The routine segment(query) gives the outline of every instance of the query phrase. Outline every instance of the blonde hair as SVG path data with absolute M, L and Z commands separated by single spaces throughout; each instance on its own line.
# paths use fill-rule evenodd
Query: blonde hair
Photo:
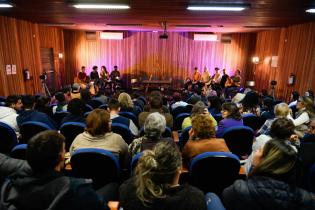
M 165 190 L 169 188 L 174 180 L 176 173 L 178 169 L 182 165 L 180 153 L 176 147 L 168 142 L 161 142 L 155 146 L 153 151 L 146 150 L 140 159 L 136 168 L 136 180 L 135 182 L 137 187 L 136 194 L 142 203 L 146 206 L 154 201 L 154 199 L 161 198 L 165 198 Z
M 133 108 L 134 106 L 133 102 L 129 94 L 125 93 L 121 93 L 118 98 L 118 100 L 120 103 L 121 107 L 129 108 Z
M 275 116 L 278 117 L 287 117 L 290 111 L 290 109 L 286 103 L 280 103 L 276 105 L 274 109 Z
M 215 137 L 215 128 L 212 121 L 209 115 L 205 115 L 199 114 L 200 115 L 195 115 L 192 119 L 192 128 L 195 134 L 195 138 L 196 137 L 199 139 L 208 139 L 214 137 Z

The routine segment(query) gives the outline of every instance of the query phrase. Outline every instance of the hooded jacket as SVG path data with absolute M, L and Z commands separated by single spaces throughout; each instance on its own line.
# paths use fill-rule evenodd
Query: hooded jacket
M 19 132 L 19 128 L 17 122 L 17 117 L 18 115 L 14 109 L 9 107 L 0 107 L 0 122 L 2 122 L 8 125 L 13 128 L 15 132 Z
M 234 182 L 234 184 L 224 190 L 222 195 L 223 199 L 223 203 L 226 209 L 241 210 L 309 210 L 315 210 L 315 195 L 311 193 L 301 189 L 295 186 L 290 185 L 284 182 L 280 181 L 268 177 L 256 176 L 246 180 L 238 180 Z

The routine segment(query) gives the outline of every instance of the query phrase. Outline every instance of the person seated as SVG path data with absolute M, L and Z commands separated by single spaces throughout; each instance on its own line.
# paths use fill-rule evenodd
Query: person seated
M 100 109 L 94 109 L 88 116 L 86 120 L 86 130 L 82 133 L 77 136 L 72 143 L 69 149 L 70 153 L 80 148 L 98 148 L 107 150 L 111 152 L 118 157 L 120 161 L 125 168 L 127 162 L 129 158 L 128 153 L 128 145 L 120 135 L 115 133 L 111 132 L 111 124 L 110 115 L 107 111 Z
M 215 69 L 215 73 L 212 77 L 212 82 L 218 84 L 220 84 L 221 79 L 221 75 L 219 71 L 220 70 L 217 66 Z
M 222 76 L 220 81 L 220 85 L 222 89 L 225 88 L 225 85 L 229 78 L 229 76 L 230 75 L 226 74 L 226 69 L 222 69 Z
M 201 77 L 201 82 L 206 85 L 210 85 L 211 79 L 211 78 L 208 71 L 207 67 L 205 65 L 204 70 L 204 71 Z
M 310 121 L 311 118 L 315 116 L 314 110 L 313 107 L 313 100 L 309 97 L 304 97 L 306 96 L 302 97 L 299 97 L 296 108 L 297 108 L 296 117 L 293 121 L 294 125 L 296 126 L 295 131 L 295 132 L 299 137 L 303 137 L 307 131 L 308 129 L 308 125 Z
M 22 101 L 24 109 L 24 111 L 22 111 L 16 119 L 17 119 L 17 123 L 20 128 L 24 122 L 33 121 L 40 122 L 45 124 L 51 128 L 51 129 L 56 130 L 57 127 L 56 122 L 55 122 L 46 114 L 45 113 L 34 110 L 35 102 L 35 97 L 31 95 L 25 95 L 24 97 L 23 95 Z
M 105 96 L 105 91 L 104 87 L 105 85 L 103 81 L 99 80 L 94 83 L 95 95 L 93 96 L 93 100 L 95 100 L 99 101 L 103 104 L 105 104 L 108 102 L 108 98 L 109 97 Z
M 55 97 L 56 101 L 57 101 L 57 105 L 53 106 L 52 109 L 53 114 L 55 114 L 57 112 L 65 112 L 67 111 L 67 107 L 68 105 L 65 98 L 64 94 L 61 92 L 57 92 L 54 97 Z
M 17 111 L 21 110 L 23 105 L 21 99 L 21 97 L 16 95 L 11 95 L 7 97 L 5 101 L 5 106 L 0 106 L 0 122 L 4 123 L 8 125 L 18 134 L 19 132 L 19 127 L 17 123 L 17 115 L 18 117 Z
M 109 74 L 106 68 L 106 66 L 101 66 L 100 78 L 104 81 L 107 81 L 109 78 Z
M 242 106 L 241 111 L 242 115 L 245 114 L 253 114 L 257 116 L 260 116 L 259 98 L 259 96 L 256 92 L 252 91 L 246 93 L 244 98 L 243 98 L 241 102 Z
M 86 121 L 84 117 L 83 117 L 85 106 L 84 102 L 80 99 L 76 98 L 70 101 L 68 105 L 67 110 L 69 113 L 62 119 L 61 124 L 61 125 L 67 122 L 73 122 L 86 123 Z
M 173 118 L 171 114 L 169 113 L 165 113 L 163 110 L 163 102 L 161 97 L 157 95 L 155 95 L 150 97 L 149 106 L 148 110 L 140 113 L 138 118 L 140 127 L 143 127 L 145 121 L 147 117 L 150 113 L 157 112 L 161 113 L 165 118 L 167 127 L 172 128 L 173 126 Z
M 112 121 L 112 123 L 119 123 L 127 126 L 131 132 L 134 136 L 138 136 L 138 129 L 137 127 L 131 119 L 124 117 L 119 115 L 121 108 L 119 101 L 117 99 L 111 98 L 108 104 L 108 110 L 110 113 L 110 118 Z
M 211 115 L 214 115 L 221 114 L 221 108 L 222 110 L 221 106 L 222 106 L 220 98 L 217 96 L 209 96 L 207 97 L 208 103 L 208 109 Z
M 80 71 L 77 76 L 78 81 L 76 82 L 81 83 L 86 83 L 87 81 L 87 75 L 85 71 L 86 71 L 86 67 L 84 66 L 82 66 Z
M 120 72 L 118 71 L 118 67 L 116 66 L 114 66 L 114 70 L 111 72 L 110 77 L 112 81 L 115 81 L 120 80 Z
M 62 87 L 62 92 L 63 92 L 65 97 L 65 101 L 68 103 L 72 98 L 71 97 L 71 86 L 68 85 L 66 86 L 63 88 Z
M 34 109 L 40 112 L 42 112 L 46 114 L 51 117 L 52 117 L 53 113 L 51 107 L 49 106 L 51 99 L 50 97 L 46 96 L 41 96 L 36 100 Z
M 227 210 L 246 210 L 281 209 L 286 210 L 305 209 L 315 209 L 315 203 L 314 194 L 301 189 L 298 187 L 301 177 L 301 164 L 294 148 L 285 141 L 271 140 L 265 144 L 265 146 L 254 154 L 252 169 L 246 180 L 238 180 L 224 190 L 222 194 L 222 201 Z
M 215 138 L 215 127 L 209 115 L 206 116 L 202 114 L 196 114 L 192 119 L 192 128 L 189 132 L 190 137 L 188 141 L 185 145 L 182 152 L 182 156 L 186 165 L 190 162 L 192 158 L 199 154 L 206 152 L 230 152 L 224 140 L 224 139 Z
M 191 114 L 190 116 L 185 118 L 182 123 L 182 130 L 183 130 L 188 127 L 192 125 L 192 118 L 197 115 L 203 114 L 205 116 L 209 116 L 211 121 L 212 121 L 213 126 L 215 127 L 217 126 L 217 122 L 216 121 L 213 117 L 209 112 L 204 103 L 200 101 L 194 105 L 192 109 Z
M 76 83 L 75 82 L 72 86 L 71 93 L 71 97 L 72 99 L 76 98 L 81 99 L 81 96 L 80 91 L 81 87 L 80 84 Z
M 182 167 L 181 157 L 178 149 L 168 142 L 160 142 L 154 147 L 153 151 L 149 150 L 145 150 L 136 167 L 136 175 L 123 183 L 120 187 L 119 205 L 125 210 L 149 210 L 166 209 L 189 210 L 195 209 L 202 210 L 206 210 L 207 208 L 204 194 L 198 189 L 188 184 L 182 185 L 179 184 L 179 179 Z
M 93 81 L 100 79 L 99 78 L 98 67 L 97 66 L 93 66 L 92 71 L 90 74 L 90 80 Z
M 182 100 L 182 97 L 180 93 L 178 92 L 174 92 L 173 95 L 173 101 L 171 105 L 171 110 L 173 110 L 178 107 L 182 106 L 186 106 L 189 104 L 187 103 L 186 102 Z
M 136 115 L 137 116 L 139 115 L 138 111 L 135 109 L 134 104 L 132 100 L 130 95 L 127 93 L 123 93 L 125 92 L 121 93 L 120 93 L 118 97 L 118 101 L 119 101 L 121 107 L 121 111 L 124 112 L 130 112 Z
M 304 168 L 306 172 L 305 174 L 307 173 L 309 169 L 315 162 L 315 152 L 314 154 L 315 148 L 315 118 L 313 118 L 310 120 L 309 129 L 302 139 L 301 138 L 301 143 L 299 151 L 299 154 L 303 164 Z
M 266 120 L 262 127 L 257 131 L 257 135 L 266 134 L 264 135 L 269 135 L 270 129 L 273 122 L 277 119 L 282 118 L 286 118 L 292 120 L 293 120 L 290 114 L 290 109 L 286 103 L 278 103 L 274 108 L 274 110 L 275 118 Z
M 264 97 L 266 98 L 263 98 L 263 102 L 261 110 L 261 115 L 260 113 L 261 118 L 266 119 L 264 120 L 271 119 L 275 118 L 274 107 L 274 102 L 273 98 L 268 97 Z
M 222 138 L 224 133 L 226 130 L 226 129 L 230 128 L 234 126 L 243 126 L 243 122 L 242 117 L 239 111 L 239 109 L 235 103 L 234 103 L 227 102 L 222 105 L 222 112 L 221 110 L 223 120 L 220 121 L 218 127 L 217 133 L 216 134 L 217 138 Z
M 43 131 L 32 138 L 28 142 L 26 160 L 13 159 L 0 153 L 0 171 L 1 175 L 9 176 L 9 179 L 2 185 L 0 206 L 4 209 L 70 209 L 74 210 L 89 209 L 93 210 L 108 209 L 107 202 L 112 197 L 106 197 L 105 192 L 117 190 L 117 186 L 112 184 L 104 187 L 97 192 L 93 190 L 91 181 L 86 179 L 67 177 L 61 173 L 64 168 L 65 156 L 65 138 L 56 131 Z
M 162 141 L 167 141 L 174 145 L 175 147 L 174 141 L 170 138 L 163 138 L 162 135 L 164 132 L 166 128 L 166 121 L 164 116 L 157 112 L 156 112 L 149 114 L 145 121 L 144 126 L 144 136 L 141 137 L 133 140 L 131 144 L 129 146 L 129 153 L 132 157 L 138 153 L 148 149 L 152 150 L 154 146 L 158 143 Z
M 192 83 L 195 84 L 199 83 L 201 79 L 201 75 L 200 72 L 199 72 L 197 67 L 195 67 L 194 70 L 193 78 Z
M 247 175 L 250 171 L 252 163 L 253 156 L 255 152 L 262 148 L 267 142 L 274 138 L 284 141 L 288 141 L 290 140 L 292 145 L 293 145 L 297 144 L 294 142 L 299 140 L 297 138 L 294 134 L 294 125 L 291 120 L 284 118 L 279 118 L 275 120 L 274 120 L 271 125 L 270 131 L 267 135 L 263 134 L 255 138 L 252 148 L 252 152 L 250 156 L 248 158 L 245 164 L 245 172 Z

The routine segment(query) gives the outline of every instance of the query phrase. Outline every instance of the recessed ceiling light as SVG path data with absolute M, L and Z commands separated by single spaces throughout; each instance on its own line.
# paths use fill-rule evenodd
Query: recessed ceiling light
M 242 6 L 234 5 L 229 5 L 231 6 L 225 5 L 220 5 L 214 6 L 215 5 L 211 6 L 188 6 L 187 9 L 188 10 L 206 11 L 241 11 L 246 9 L 248 7 L 241 5 Z
M 127 5 L 104 4 L 76 4 L 72 6 L 76 7 L 74 8 L 83 9 L 128 9 L 131 7 Z
M 309 8 L 311 9 L 307 9 L 306 12 L 309 13 L 315 13 L 315 8 Z
M 6 3 L 0 3 L 0 8 L 12 8 L 13 6 L 13 5 Z

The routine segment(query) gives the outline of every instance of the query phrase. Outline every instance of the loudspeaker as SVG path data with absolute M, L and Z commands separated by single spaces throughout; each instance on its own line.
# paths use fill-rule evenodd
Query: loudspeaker
M 86 31 L 86 40 L 96 40 L 97 39 L 96 32 Z

